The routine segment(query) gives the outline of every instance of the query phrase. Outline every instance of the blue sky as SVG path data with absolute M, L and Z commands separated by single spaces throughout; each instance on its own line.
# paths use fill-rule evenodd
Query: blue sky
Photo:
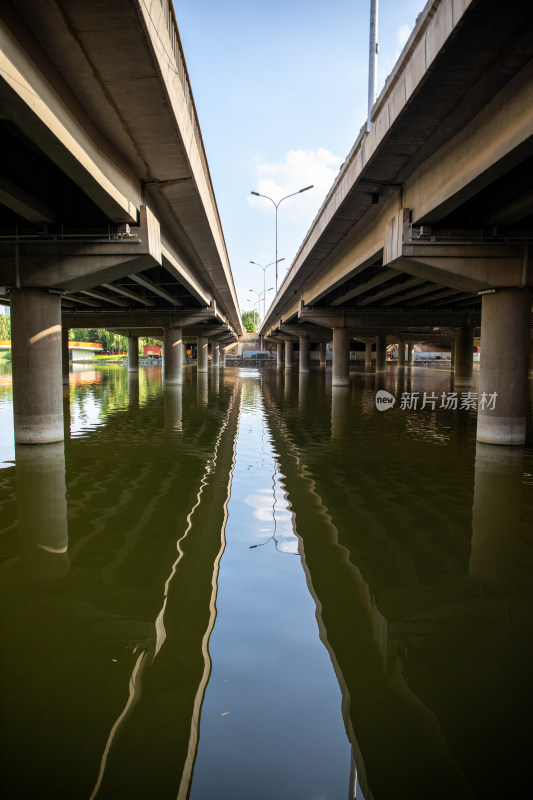
M 248 0 L 174 0 L 175 8 L 221 220 L 241 310 L 249 310 L 258 293 L 263 292 L 263 270 L 249 263 L 250 259 L 265 266 L 275 260 L 275 229 L 274 206 L 267 200 L 250 196 L 251 189 L 277 200 L 312 183 L 316 188 L 281 203 L 278 214 L 278 258 L 286 258 L 279 266 L 279 283 L 290 265 L 332 183 L 366 119 L 368 84 L 368 51 L 370 0 Z M 395 63 L 424 3 L 420 0 L 381 0 L 379 7 L 378 40 L 378 94 Z M 266 289 L 274 285 L 274 265 L 266 270 Z M 275 293 L 267 293 L 267 308 Z

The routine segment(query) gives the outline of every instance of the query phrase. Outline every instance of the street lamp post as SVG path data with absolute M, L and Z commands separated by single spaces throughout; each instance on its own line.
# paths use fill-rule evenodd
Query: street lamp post
M 264 293 L 263 302 L 263 321 L 266 314 L 266 294 L 267 290 L 265 289 L 266 283 L 266 269 L 270 266 L 276 262 L 271 262 L 265 266 L 263 266 L 257 262 L 251 261 L 249 262 L 258 266 L 263 270 L 264 276 L 264 280 L 263 295 Z M 286 259 L 283 258 L 279 259 L 278 263 L 282 263 L 280 262 Z
M 278 286 L 278 207 L 283 201 L 313 188 L 313 184 L 303 188 L 294 193 L 288 195 L 280 199 L 277 203 L 270 197 L 259 193 L 255 191 L 251 191 L 251 194 L 255 196 L 262 197 L 271 201 L 275 208 L 275 256 L 276 258 L 275 263 L 276 267 L 275 268 L 276 272 L 275 277 L 275 290 L 277 296 Z

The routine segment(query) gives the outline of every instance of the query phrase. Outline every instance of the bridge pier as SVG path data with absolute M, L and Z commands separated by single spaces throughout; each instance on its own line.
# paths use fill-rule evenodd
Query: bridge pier
M 412 341 L 411 341 L 407 343 L 407 363 L 409 367 L 413 367 L 414 365 L 414 345 Z
M 70 367 L 69 362 L 69 331 L 68 327 L 62 327 L 61 334 L 62 360 L 62 379 L 63 385 L 68 386 L 69 382 Z
M 343 327 L 335 327 L 333 330 L 333 353 L 332 376 L 332 386 L 346 386 L 349 384 L 350 332 L 349 328 Z
M 327 343 L 322 340 L 319 344 L 319 363 L 320 367 L 326 367 L 327 359 Z
M 405 341 L 403 337 L 400 337 L 398 344 L 398 367 L 405 367 L 406 360 L 405 357 Z
M 225 368 L 226 364 L 226 354 L 227 356 L 226 347 L 221 345 L 220 350 L 220 366 Z
M 44 444 L 58 442 L 64 440 L 62 373 L 61 299 L 59 294 L 51 294 L 46 290 L 27 288 L 11 289 L 10 297 L 12 325 L 12 361 L 14 429 L 16 444 Z
M 139 355 L 138 348 L 139 346 L 138 341 L 139 341 L 138 337 L 128 334 L 128 372 L 134 373 L 139 371 Z M 165 354 L 165 361 L 166 359 L 166 352 Z
M 285 347 L 284 345 L 285 353 L 285 369 L 291 369 L 293 365 L 293 341 L 289 339 L 285 339 Z
M 300 373 L 306 373 L 310 371 L 310 341 L 309 336 L 305 335 L 299 335 L 299 369 Z
M 366 341 L 365 344 L 365 368 L 369 368 L 371 367 L 372 359 L 372 341 Z
M 386 361 L 387 343 L 385 334 L 379 334 L 376 338 L 376 367 L 375 369 L 376 373 L 382 373 L 386 371 Z
M 211 348 L 211 357 L 212 355 L 211 366 L 217 368 L 220 364 L 220 346 L 219 342 L 212 341 Z
M 199 335 L 197 338 L 197 372 L 202 373 L 206 373 L 208 370 L 208 337 Z
M 473 350 L 474 332 L 472 327 L 457 327 L 455 331 L 454 362 L 454 386 L 467 386 L 471 384 L 473 371 Z
M 525 444 L 526 428 L 530 330 L 531 293 L 528 289 L 506 289 L 482 295 L 481 347 L 477 435 L 478 440 L 489 444 L 520 445 Z M 483 402 L 494 395 L 494 402 Z
M 183 344 L 182 329 L 177 327 L 166 327 L 164 331 L 164 378 L 165 384 L 178 384 L 182 382 L 183 360 Z

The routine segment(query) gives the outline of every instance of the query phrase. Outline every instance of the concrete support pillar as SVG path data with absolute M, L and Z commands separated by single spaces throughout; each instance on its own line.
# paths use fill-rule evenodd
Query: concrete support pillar
M 164 328 L 164 378 L 165 384 L 178 384 L 182 382 L 183 364 L 183 358 L 184 350 L 183 345 L 182 328 Z
M 138 372 L 139 368 L 138 337 L 128 335 L 128 372 Z
M 301 373 L 306 373 L 310 371 L 310 343 L 309 336 L 305 335 L 299 335 L 299 369 Z
M 405 340 L 402 338 L 400 338 L 398 344 L 398 367 L 405 367 L 406 360 L 405 357 Z
M 371 341 L 367 341 L 366 343 L 365 341 L 365 368 L 367 368 L 371 366 L 372 360 L 372 343 Z
M 204 336 L 197 336 L 197 372 L 202 373 L 206 373 L 208 370 L 208 338 Z
M 327 342 L 319 342 L 319 361 L 320 367 L 325 367 L 327 362 Z
M 279 340 L 276 344 L 276 365 L 279 369 L 283 368 L 284 364 L 284 347 Z
M 64 437 L 63 416 L 61 321 L 60 296 L 43 290 L 23 288 L 11 290 L 12 349 L 13 401 L 15 444 L 44 444 L 62 441 Z
M 333 353 L 332 376 L 332 386 L 347 386 L 349 383 L 350 332 L 348 328 L 337 327 L 333 329 Z
M 414 346 L 413 342 L 408 342 L 407 345 L 407 362 L 409 367 L 413 367 L 414 365 Z
M 375 369 L 376 373 L 382 373 L 386 371 L 386 355 L 387 349 L 386 334 L 379 334 L 376 338 L 376 365 Z
M 454 386 L 463 386 L 471 385 L 473 368 L 473 345 L 474 335 L 473 328 L 460 327 L 455 329 L 454 368 Z
M 69 332 L 68 328 L 62 328 L 61 335 L 62 359 L 62 379 L 63 385 L 68 385 L 69 383 L 70 366 L 69 361 Z
M 530 330 L 531 291 L 524 289 L 507 289 L 482 296 L 481 358 L 479 386 L 477 439 L 485 443 L 507 445 L 521 445 L 525 443 L 526 427 Z M 483 402 L 492 396 L 494 401 Z
M 212 367 L 219 367 L 220 361 L 220 346 L 219 342 L 213 341 L 212 344 L 212 359 L 211 363 Z
M 221 345 L 220 347 L 219 356 L 219 360 L 221 368 L 226 366 L 226 349 L 225 347 Z
M 291 369 L 293 365 L 293 341 L 286 338 L 285 343 L 285 369 Z

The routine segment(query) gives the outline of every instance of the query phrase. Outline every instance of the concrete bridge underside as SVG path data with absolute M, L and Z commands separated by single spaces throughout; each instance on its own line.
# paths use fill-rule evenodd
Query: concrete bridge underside
M 11 305 L 13 328 L 13 373 L 16 439 L 20 443 L 52 442 L 62 438 L 61 328 L 82 327 L 98 317 L 98 328 L 113 316 L 116 328 L 158 329 L 168 341 L 177 337 L 169 332 L 201 323 L 209 333 L 230 341 L 243 334 L 238 303 L 172 3 L 168 0 L 118 0 L 109 4 L 70 0 L 15 0 L 4 4 L 0 35 L 0 143 L 5 154 L 0 180 L 1 225 L 0 234 L 0 302 Z

